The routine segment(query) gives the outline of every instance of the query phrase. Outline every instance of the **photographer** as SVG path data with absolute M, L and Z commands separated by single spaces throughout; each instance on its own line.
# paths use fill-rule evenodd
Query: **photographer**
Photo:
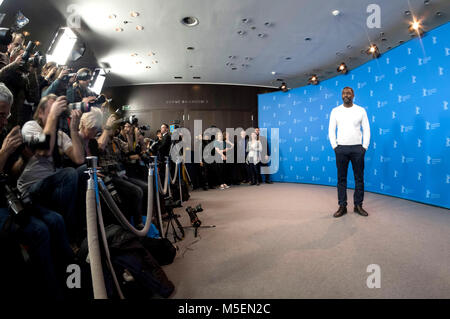
M 33 106 L 39 102 L 39 86 L 37 74 L 37 69 L 23 60 L 24 50 L 23 45 L 19 44 L 12 49 L 10 56 L 10 64 L 4 67 L 0 71 L 0 82 L 3 82 L 11 91 L 15 97 L 14 102 L 11 108 L 11 117 L 8 122 L 10 128 L 16 125 L 22 125 L 27 121 L 31 119 Z
M 23 46 L 25 41 L 23 34 L 19 33 L 13 33 L 12 36 L 12 42 L 7 45 L 7 49 L 6 53 L 0 53 L 0 69 L 1 69 L 6 66 L 10 63 L 10 56 L 12 52 L 15 48 L 19 46 Z
M 15 211 L 18 209 L 12 206 L 8 212 L 6 197 L 6 184 L 15 184 L 14 173 L 14 168 L 18 162 L 19 155 L 17 149 L 23 144 L 19 126 L 14 127 L 7 135 L 5 130 L 13 99 L 11 92 L 0 82 L 0 128 L 3 132 L 0 136 L 0 173 L 9 175 L 0 188 L 0 227 L 2 234 L 2 246 L 2 262 L 1 267 L 8 271 L 2 272 L 2 276 L 10 276 L 12 288 L 5 284 L 0 289 L 10 292 L 16 291 L 22 298 L 28 291 L 21 291 L 30 287 L 30 282 L 20 282 L 26 274 L 19 272 L 21 261 L 13 258 L 18 255 L 12 252 L 20 250 L 17 241 L 27 246 L 31 261 L 37 271 L 38 286 L 43 289 L 42 294 L 49 298 L 61 299 L 64 280 L 61 278 L 67 264 L 73 262 L 73 255 L 68 242 L 63 219 L 59 214 L 38 205 L 26 207 L 24 211 Z M 58 279 L 57 272 L 61 275 Z
M 127 143 L 123 141 L 118 137 L 114 135 L 114 127 L 117 125 L 118 119 L 116 114 L 111 114 L 109 117 L 101 135 L 97 138 L 96 143 L 89 143 L 90 152 L 94 155 L 98 156 L 98 164 L 102 170 L 102 174 L 111 179 L 113 184 L 118 191 L 120 199 L 127 200 L 126 207 L 123 202 L 118 204 L 121 209 L 126 212 L 129 218 L 133 217 L 134 224 L 139 228 L 143 228 L 142 217 L 145 207 L 147 207 L 147 197 L 148 190 L 146 182 L 136 179 L 127 176 L 122 162 L 125 154 L 129 152 L 129 147 Z
M 42 98 L 50 94 L 54 94 L 58 96 L 65 95 L 69 85 L 75 81 L 76 77 L 75 75 L 70 79 L 69 74 L 70 70 L 66 68 L 61 68 L 53 67 L 46 72 L 42 74 L 44 83 L 48 84 L 42 88 Z M 87 103 L 87 100 L 83 101 Z
M 76 82 L 72 86 L 67 89 L 67 99 L 68 103 L 82 102 L 90 102 L 94 100 L 97 96 L 97 94 L 89 89 L 90 81 L 92 77 L 92 72 L 87 68 L 83 68 L 79 70 L 78 69 L 76 77 Z
M 36 150 L 28 161 L 25 168 L 18 181 L 17 185 L 23 196 L 30 195 L 34 202 L 47 206 L 61 214 L 65 219 L 70 242 L 74 243 L 80 238 L 76 238 L 80 220 L 84 216 L 84 212 L 77 212 L 75 208 L 77 199 L 77 194 L 78 179 L 76 170 L 71 167 L 61 168 L 61 157 L 64 153 L 77 165 L 84 163 L 83 148 L 78 135 L 78 127 L 81 114 L 79 110 L 71 111 L 71 119 L 70 128 L 72 140 L 63 132 L 57 129 L 57 124 L 62 113 L 67 111 L 67 103 L 64 96 L 58 97 L 52 94 L 41 99 L 32 121 L 27 122 L 22 129 L 22 135 L 34 135 L 43 133 L 50 136 L 50 146 L 48 150 Z

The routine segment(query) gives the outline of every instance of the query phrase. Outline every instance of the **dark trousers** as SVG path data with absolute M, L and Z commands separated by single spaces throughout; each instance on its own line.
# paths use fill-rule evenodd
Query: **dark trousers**
M 261 171 L 261 167 L 266 167 L 270 165 L 267 163 L 263 163 L 259 162 L 256 166 L 258 177 L 259 182 L 262 183 L 263 181 L 263 175 L 264 177 L 264 181 L 266 182 L 270 182 L 270 174 L 262 174 Z
M 80 217 L 85 217 L 80 215 L 76 210 L 78 179 L 78 173 L 74 168 L 68 167 L 62 169 L 51 175 L 37 182 L 31 186 L 29 192 L 34 203 L 41 205 L 55 211 L 63 216 L 66 226 L 70 242 L 72 243 L 77 241 L 77 233 L 81 230 L 78 228 L 80 225 Z
M 362 205 L 364 197 L 364 163 L 365 149 L 360 145 L 338 145 L 335 149 L 336 159 L 336 163 L 338 174 L 338 183 L 337 187 L 338 193 L 338 204 L 341 206 L 347 206 L 347 175 L 349 162 L 351 161 L 353 169 L 355 181 L 354 205 Z
M 119 206 L 121 209 L 129 219 L 132 217 L 135 225 L 142 222 L 142 215 L 144 212 L 144 208 L 146 208 L 146 204 L 144 206 L 144 200 L 146 203 L 147 193 L 147 185 L 145 182 L 123 176 L 121 177 L 117 176 L 113 176 L 112 181 L 119 194 L 120 198 L 122 202 Z
M 36 282 L 39 286 L 42 295 L 36 297 L 41 298 L 62 299 L 65 281 L 65 271 L 68 264 L 73 262 L 73 253 L 69 245 L 64 221 L 61 215 L 39 205 L 34 205 L 28 223 L 18 228 L 14 225 L 11 231 L 15 233 L 20 243 L 28 246 L 28 251 L 35 273 Z M 9 213 L 6 208 L 0 208 L 0 228 L 2 228 L 4 223 L 8 217 Z M 5 263 L 14 263 L 14 260 L 1 260 Z M 3 273 L 2 276 L 7 276 L 12 274 L 7 273 Z M 24 274 L 18 274 L 19 276 Z

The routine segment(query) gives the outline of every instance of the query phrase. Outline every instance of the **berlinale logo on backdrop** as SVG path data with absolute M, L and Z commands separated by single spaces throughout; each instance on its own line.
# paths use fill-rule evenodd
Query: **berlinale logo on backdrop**
M 392 161 L 391 160 L 391 158 L 390 157 L 386 157 L 381 155 L 380 158 L 380 163 L 384 163 Z
M 445 48 L 445 54 L 446 56 L 450 56 L 450 48 Z
M 423 88 L 422 91 L 423 91 L 423 95 L 421 96 L 425 97 L 430 96 L 436 93 L 437 91 L 437 89 L 435 88 L 431 89 L 427 89 Z
M 424 142 L 420 139 L 418 139 L 417 142 L 417 147 L 420 148 L 422 147 L 422 142 Z
M 408 126 L 402 125 L 400 126 L 401 132 L 402 133 L 406 133 L 412 130 L 413 130 L 413 126 Z
M 446 139 L 446 147 L 450 147 L 450 139 L 448 136 Z
M 396 117 L 396 112 L 393 111 L 392 114 L 392 119 L 395 119 Z
M 379 128 L 379 135 L 384 135 L 390 133 L 390 129 L 387 129 Z
M 416 79 L 417 77 L 413 75 L 412 78 L 412 82 L 413 84 L 416 83 Z
M 408 101 L 410 99 L 411 95 L 406 95 L 404 96 L 398 95 L 398 103 L 402 103 Z
M 422 175 L 422 173 L 420 172 L 418 172 L 417 179 L 419 181 L 421 181 Z
M 414 192 L 414 190 L 413 189 L 409 189 L 402 185 L 401 188 L 401 193 L 404 194 L 410 194 Z
M 385 77 L 384 73 L 383 75 L 377 76 L 375 76 L 375 82 L 378 82 L 385 78 Z
M 401 67 L 395 67 L 395 73 L 396 75 L 403 72 L 403 71 L 407 69 L 407 67 L 405 66 Z
M 442 159 L 441 161 L 441 158 L 432 158 L 431 156 L 427 156 L 427 165 L 435 165 L 441 163 Z
M 418 58 L 418 65 L 421 66 L 428 63 L 431 59 L 431 57 L 424 57 L 426 58 L 421 59 L 423 58 Z
M 431 193 L 431 191 L 430 190 L 426 190 L 426 198 L 433 199 L 435 199 L 440 198 L 440 194 L 435 193 Z
M 435 123 L 431 123 L 427 121 L 426 122 L 426 130 L 432 130 L 436 129 L 440 127 L 440 123 L 439 122 Z
M 420 113 L 421 108 L 417 106 L 415 108 L 416 111 L 415 112 L 416 116 L 417 115 L 421 114 Z
M 403 155 L 402 155 L 401 159 L 401 163 L 403 164 L 408 163 L 410 163 L 414 161 L 414 158 L 412 157 L 407 157 Z
M 443 101 L 443 108 L 444 110 L 448 110 L 448 102 L 447 101 Z

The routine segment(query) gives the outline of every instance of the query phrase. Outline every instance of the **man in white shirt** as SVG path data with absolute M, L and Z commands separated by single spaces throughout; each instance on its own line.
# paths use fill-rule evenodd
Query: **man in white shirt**
M 354 212 L 362 216 L 368 216 L 368 214 L 362 207 L 364 196 L 364 157 L 370 141 L 370 130 L 368 118 L 365 109 L 357 105 L 353 104 L 354 94 L 353 89 L 349 87 L 345 87 L 342 92 L 343 105 L 333 108 L 330 116 L 329 129 L 329 139 L 336 155 L 336 164 L 338 172 L 338 199 L 339 209 L 334 213 L 333 217 L 340 217 L 347 213 L 347 196 L 346 192 L 347 186 L 347 176 L 349 161 L 351 161 L 353 169 L 355 181 L 354 204 Z M 360 131 L 361 125 L 363 129 L 363 135 Z M 336 136 L 336 126 L 338 131 Z

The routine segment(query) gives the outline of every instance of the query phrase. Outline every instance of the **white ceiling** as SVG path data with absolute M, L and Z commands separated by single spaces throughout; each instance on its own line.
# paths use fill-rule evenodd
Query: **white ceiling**
M 67 17 L 67 5 L 76 3 L 87 27 L 79 31 L 99 62 L 107 62 L 111 66 L 106 85 L 110 86 L 167 83 L 217 83 L 276 87 L 281 84 L 275 79 L 285 79 L 290 87 L 306 85 L 308 77 L 316 72 L 322 80 L 336 75 L 336 66 L 344 61 L 350 69 L 362 64 L 371 58 L 360 52 L 372 42 L 376 43 L 382 52 L 398 45 L 400 40 L 407 42 L 411 38 L 408 31 L 408 22 L 413 18 L 403 13 L 409 9 L 417 18 L 422 19 L 427 30 L 450 21 L 450 0 L 431 0 L 427 6 L 423 0 L 282 0 L 97 0 L 52 0 L 57 8 Z M 381 8 L 381 28 L 370 29 L 365 25 L 368 17 L 367 6 L 376 2 Z M 185 16 L 195 16 L 200 22 L 196 27 L 186 27 L 179 22 Z M 134 18 L 129 14 L 136 10 L 140 15 Z M 136 25 L 143 25 L 144 31 L 136 31 Z M 332 10 L 340 10 L 340 15 L 334 17 Z M 237 70 L 227 66 L 227 62 L 233 63 Z M 124 32 L 115 32 L 116 27 L 124 28 Z M 247 33 L 243 36 L 238 34 L 239 29 Z M 116 14 L 116 19 L 109 19 L 110 14 Z M 243 23 L 244 18 L 250 19 L 250 23 Z M 188 46 L 195 47 L 192 51 L 187 50 Z M 264 33 L 265 37 L 259 38 L 259 33 Z M 155 52 L 154 56 L 149 56 L 148 52 Z M 202 78 L 195 81 L 194 75 Z M 441 16 L 435 15 L 438 11 L 442 12 Z M 304 41 L 308 36 L 312 41 Z M 179 75 L 183 79 L 174 79 Z

